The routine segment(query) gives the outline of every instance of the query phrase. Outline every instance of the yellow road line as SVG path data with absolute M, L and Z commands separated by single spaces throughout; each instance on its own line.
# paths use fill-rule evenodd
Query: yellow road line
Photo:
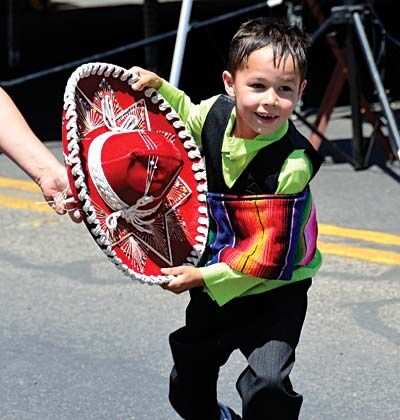
M 392 234 L 385 233 L 367 230 L 340 227 L 328 224 L 319 224 L 319 233 L 322 235 L 340 237 L 363 240 L 364 241 L 382 244 L 400 246 L 400 237 Z M 29 192 L 40 192 L 40 188 L 32 181 L 28 180 L 20 180 L 0 177 L 0 188 L 12 188 Z
M 38 195 L 38 202 L 31 199 L 25 199 L 14 196 L 8 195 L 0 194 L 0 206 L 10 208 L 33 211 L 38 212 L 48 212 L 55 213 L 47 204 L 39 204 L 40 199 Z
M 318 241 L 318 249 L 324 254 L 329 254 L 333 255 L 340 256 L 362 260 L 377 263 L 400 266 L 400 253 L 369 248 L 362 247 L 350 246 L 342 244 Z
M 25 180 L 12 179 L 8 178 L 0 177 L 0 187 L 5 188 L 12 188 L 24 191 L 31 192 L 40 192 L 40 188 L 33 181 Z
M 319 224 L 318 226 L 319 234 L 329 236 L 334 236 L 348 238 L 353 239 L 357 239 L 369 242 L 377 243 L 381 244 L 390 245 L 400 246 L 400 236 L 379 232 L 367 230 L 349 228 L 345 228 L 337 226 L 326 224 Z
M 318 246 L 322 253 L 352 258 L 366 261 L 391 265 L 400 265 L 400 253 L 375 249 L 328 242 L 322 241 L 318 241 Z M 322 235 L 360 240 L 375 243 L 387 245 L 400 246 L 400 236 L 374 231 L 341 227 L 327 224 L 319 224 L 319 233 Z M 39 204 L 32 199 L 26 199 L 13 196 L 0 194 L 0 206 L 30 211 L 55 214 L 51 208 L 45 204 Z M 12 188 L 23 191 L 30 192 L 40 192 L 39 188 L 33 181 L 19 180 L 0 177 L 0 188 Z M 38 202 L 42 199 L 38 197 Z

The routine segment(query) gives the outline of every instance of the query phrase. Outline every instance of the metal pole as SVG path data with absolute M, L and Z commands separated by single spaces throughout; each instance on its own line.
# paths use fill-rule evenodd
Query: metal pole
M 178 86 L 179 82 L 185 47 L 191 12 L 192 4 L 193 0 L 183 0 L 180 15 L 177 37 L 175 45 L 174 53 L 170 76 L 170 83 L 175 86 Z
M 314 45 L 320 37 L 328 32 L 332 27 L 332 20 L 333 19 L 329 18 L 324 21 L 323 22 L 319 27 L 311 36 L 311 44 Z
M 360 15 L 357 12 L 353 13 L 353 18 L 356 29 L 369 70 L 379 96 L 383 111 L 387 120 L 389 133 L 389 137 L 394 153 L 397 153 L 397 157 L 400 158 L 400 137 L 395 118 L 391 109 L 381 80 L 369 45 L 368 40 L 361 21 Z
M 352 142 L 352 150 L 355 169 L 365 169 L 364 141 L 362 128 L 361 107 L 361 98 L 360 79 L 354 42 L 354 34 L 352 25 L 347 25 L 346 45 L 348 61 L 348 75 L 349 87 L 350 101 L 352 112 L 352 127 L 353 131 Z

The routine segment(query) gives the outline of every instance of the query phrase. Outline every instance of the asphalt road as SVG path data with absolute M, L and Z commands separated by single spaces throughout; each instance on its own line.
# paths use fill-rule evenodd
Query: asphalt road
M 11 183 L 9 179 L 28 179 L 4 156 L 0 156 L 0 255 L 1 277 L 0 300 L 0 420 L 177 420 L 167 400 L 168 380 L 171 363 L 167 334 L 182 324 L 187 294 L 176 296 L 156 287 L 136 285 L 115 269 L 98 248 L 84 227 L 49 212 L 46 207 L 34 204 L 42 199 L 28 182 Z M 354 171 L 348 164 L 325 164 L 312 185 L 321 224 L 321 246 L 324 250 L 324 264 L 309 293 L 309 309 L 297 355 L 297 361 L 292 377 L 295 389 L 305 395 L 301 420 L 396 420 L 400 418 L 398 391 L 400 372 L 400 281 L 399 165 L 383 169 L 375 166 L 363 171 Z M 240 402 L 235 390 L 235 381 L 245 363 L 241 355 L 235 353 L 221 371 L 220 399 L 240 411 Z M 60 157 L 59 143 L 48 143 L 49 147 Z

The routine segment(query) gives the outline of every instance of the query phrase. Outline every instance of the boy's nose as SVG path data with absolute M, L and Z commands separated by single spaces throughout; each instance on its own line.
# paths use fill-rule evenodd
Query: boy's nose
M 263 97 L 263 105 L 272 106 L 277 106 L 278 104 L 278 96 L 275 91 L 274 89 L 270 88 L 265 93 Z

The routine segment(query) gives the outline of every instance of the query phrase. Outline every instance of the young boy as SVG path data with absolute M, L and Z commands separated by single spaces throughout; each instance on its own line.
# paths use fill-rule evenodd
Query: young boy
M 243 23 L 231 41 L 228 69 L 222 73 L 227 95 L 219 95 L 194 105 L 187 96 L 153 73 L 137 67 L 131 69 L 141 77 L 132 88 L 140 90 L 147 86 L 157 89 L 181 117 L 197 142 L 202 145 L 206 165 L 208 189 L 207 198 L 210 220 L 210 233 L 201 268 L 184 266 L 164 269 L 163 273 L 177 276 L 164 288 L 177 294 L 190 289 L 190 301 L 186 313 L 186 325 L 169 335 L 174 364 L 170 380 L 170 401 L 177 412 L 186 420 L 241 419 L 238 415 L 217 400 L 217 382 L 219 370 L 234 350 L 239 349 L 247 359 L 248 365 L 237 380 L 237 389 L 243 401 L 243 420 L 298 419 L 303 397 L 294 391 L 289 378 L 307 307 L 307 291 L 321 263 L 321 257 L 316 247 L 317 230 L 315 212 L 308 184 L 321 165 L 321 157 L 288 120 L 306 85 L 306 50 L 309 39 L 297 29 L 277 20 L 258 18 Z

